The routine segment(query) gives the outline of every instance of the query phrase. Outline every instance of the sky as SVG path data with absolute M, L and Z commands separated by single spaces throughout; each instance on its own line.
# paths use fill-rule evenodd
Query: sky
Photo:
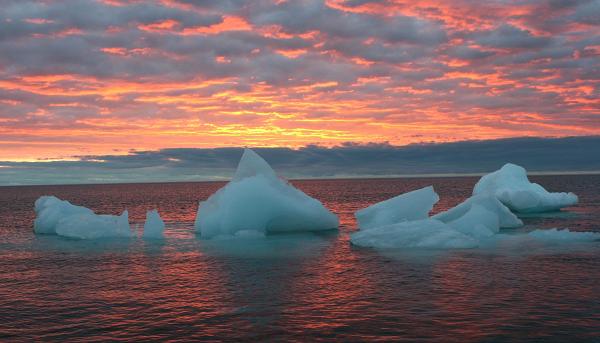
M 266 147 L 299 148 L 314 145 L 333 147 L 351 143 L 404 145 L 418 143 L 436 143 L 529 136 L 534 138 L 600 135 L 600 0 L 539 1 L 517 0 L 394 1 L 390 0 L 302 0 L 294 1 L 180 0 L 140 1 L 100 0 L 54 1 L 4 0 L 0 9 L 0 161 L 76 160 L 83 155 L 119 155 L 173 148 Z
M 405 1 L 383 0 L 263 0 L 245 1 L 167 0 L 145 1 L 95 0 L 3 0 L 0 9 L 0 159 L 3 173 L 22 165 L 58 168 L 74 168 L 115 155 L 134 162 L 141 156 L 188 152 L 191 158 L 201 152 L 241 151 L 241 147 L 265 148 L 264 153 L 310 151 L 350 152 L 349 148 L 400 147 L 463 142 L 493 142 L 522 137 L 597 137 L 600 133 L 600 0 L 501 0 Z M 89 179 L 114 179 L 102 171 L 105 166 L 89 174 Z M 11 173 L 15 178 L 4 183 L 26 183 L 24 175 Z M 338 173 L 333 167 L 307 176 Z M 225 175 L 211 168 L 206 177 Z M 472 170 L 481 170 L 485 163 L 471 165 Z M 452 163 L 439 167 L 452 173 Z M 380 167 L 388 172 L 397 172 L 396 167 Z M 305 169 L 295 174 L 307 177 Z M 373 163 L 365 154 L 364 164 Z M 32 182 L 41 178 L 32 174 Z M 569 165 L 577 170 L 585 167 Z

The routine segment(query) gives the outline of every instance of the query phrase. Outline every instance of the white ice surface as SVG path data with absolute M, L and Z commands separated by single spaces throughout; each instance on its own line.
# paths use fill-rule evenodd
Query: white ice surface
M 89 214 L 93 214 L 93 211 L 85 207 L 73 205 L 70 202 L 61 200 L 54 196 L 42 196 L 36 200 L 34 209 L 36 214 L 36 217 L 34 223 L 34 230 L 36 233 L 51 234 L 56 234 L 56 226 L 59 220 L 62 218 L 73 215 Z
M 351 234 L 351 241 L 354 245 L 384 249 L 422 248 L 431 249 L 469 248 L 478 247 L 483 243 L 489 243 L 499 231 L 501 227 L 508 228 L 514 228 L 523 225 L 522 221 L 497 199 L 490 195 L 475 195 L 466 200 L 453 208 L 427 219 L 427 215 L 438 198 L 432 187 L 426 187 L 376 204 L 357 212 L 356 216 L 360 223 L 360 231 Z M 374 224 L 382 222 L 386 224 L 377 226 Z
M 418 220 L 427 218 L 435 203 L 439 202 L 439 197 L 431 185 L 417 190 L 402 194 L 360 210 L 354 214 L 361 230 L 366 230 L 377 227 L 386 225 L 395 224 L 400 222 Z
M 486 208 L 477 204 L 473 204 L 465 214 L 454 220 L 447 223 L 450 227 L 462 233 L 477 239 L 482 238 L 490 237 L 499 232 L 500 227 L 499 224 L 499 219 L 496 213 L 490 211 Z
M 490 195 L 494 196 L 513 211 L 526 213 L 554 211 L 566 207 L 574 205 L 578 202 L 577 196 L 572 193 L 551 193 L 538 184 L 530 182 L 527 177 L 526 170 L 519 166 L 510 163 L 505 165 L 500 169 L 482 177 L 475 186 L 473 191 L 473 195 Z
M 448 249 L 471 248 L 477 247 L 478 244 L 476 240 L 458 231 L 453 229 L 448 225 L 433 219 L 423 219 L 403 222 L 361 230 L 352 234 L 351 239 L 352 244 L 363 247 L 368 247 L 382 249 L 414 248 L 437 249 Z
M 35 233 L 54 234 L 66 237 L 82 239 L 92 239 L 110 237 L 131 237 L 132 235 L 128 221 L 128 212 L 124 211 L 120 216 L 94 214 L 93 211 L 85 207 L 72 205 L 70 202 L 61 200 L 53 196 L 42 196 L 35 203 L 36 218 L 34 222 L 34 229 Z
M 68 216 L 60 219 L 56 226 L 56 234 L 60 236 L 81 239 L 115 238 L 120 237 L 131 237 L 133 234 L 130 228 L 128 220 L 128 211 L 124 211 L 120 216 L 111 215 L 81 214 Z
M 146 218 L 144 225 L 143 238 L 150 239 L 160 239 L 164 237 L 164 233 L 165 225 L 157 210 L 150 210 L 152 211 L 147 211 Z
M 536 230 L 529 232 L 528 236 L 540 241 L 553 242 L 577 242 L 596 241 L 600 241 L 600 232 L 585 232 L 571 231 L 568 229 L 555 229 Z
M 251 236 L 255 237 L 259 233 L 267 233 L 301 231 L 313 231 L 333 229 L 338 227 L 338 218 L 328 210 L 317 200 L 296 189 L 286 181 L 278 177 L 270 166 L 263 159 L 250 149 L 246 149 L 241 159 L 234 177 L 228 184 L 199 204 L 195 225 L 196 231 L 200 233 L 202 238 L 209 238 L 226 235 L 242 237 L 248 232 L 252 232 Z
M 522 226 L 523 222 L 505 206 L 493 196 L 487 195 L 475 195 L 454 207 L 446 211 L 437 214 L 431 217 L 446 223 L 457 220 L 471 210 L 472 206 L 480 206 L 491 212 L 497 216 L 499 222 L 498 224 L 500 228 L 514 228 Z

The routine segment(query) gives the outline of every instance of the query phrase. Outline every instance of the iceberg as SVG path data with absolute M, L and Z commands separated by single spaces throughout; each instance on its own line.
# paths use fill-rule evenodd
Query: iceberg
M 523 222 L 495 197 L 488 195 L 474 195 L 456 206 L 446 211 L 437 214 L 431 217 L 446 223 L 458 220 L 458 219 L 466 214 L 475 206 L 483 207 L 483 208 L 497 216 L 499 228 L 514 228 L 522 226 Z M 494 230 L 494 232 L 498 232 L 498 230 Z
M 415 248 L 436 249 L 460 249 L 475 248 L 478 244 L 476 240 L 452 228 L 446 224 L 434 219 L 421 219 L 367 229 L 356 232 L 351 235 L 351 243 L 357 246 L 381 249 Z
M 61 200 L 53 196 L 42 196 L 35 203 L 36 218 L 34 222 L 34 230 L 36 233 L 55 234 L 61 236 L 80 239 L 91 239 L 113 237 L 131 237 L 133 234 L 130 228 L 128 220 L 128 212 L 124 211 L 120 216 L 108 215 L 97 215 L 90 209 L 80 206 L 72 205 L 70 202 Z
M 338 218 L 324 207 L 322 203 L 295 188 L 286 181 L 279 178 L 265 160 L 250 149 L 245 149 L 233 179 L 229 183 L 212 195 L 206 201 L 200 202 L 195 223 L 195 229 L 202 237 L 209 238 L 220 236 L 256 236 L 261 234 L 296 231 L 315 231 L 333 229 L 337 228 L 339 224 Z M 252 230 L 256 233 L 249 234 Z
M 477 241 L 471 236 L 483 236 L 494 233 L 489 230 L 497 230 L 498 218 L 491 212 L 479 207 L 465 207 L 465 211 L 454 216 L 447 216 L 448 223 L 429 217 L 429 213 L 440 198 L 431 185 L 414 191 L 408 192 L 370 206 L 355 213 L 360 230 L 351 235 L 351 243 L 357 246 L 368 247 L 380 249 L 405 248 L 447 249 L 456 248 L 472 248 L 478 245 Z M 477 222 L 482 218 L 491 215 L 482 223 Z
M 575 194 L 562 192 L 556 193 L 549 192 L 538 184 L 530 182 L 527 177 L 526 170 L 520 166 L 508 163 L 498 170 L 482 177 L 475 186 L 473 191 L 473 195 L 490 195 L 494 196 L 510 209 L 517 212 L 528 213 L 554 211 L 566 207 L 574 205 L 578 202 L 578 198 Z
M 417 190 L 402 194 L 387 200 L 380 202 L 356 212 L 355 215 L 361 230 L 408 221 L 418 220 L 427 218 L 435 203 L 439 202 L 439 197 L 431 185 Z
M 428 248 L 433 249 L 472 248 L 478 246 L 480 240 L 488 238 L 498 233 L 501 227 L 517 227 L 522 225 L 522 221 L 517 218 L 510 210 L 494 197 L 485 195 L 479 195 L 473 196 L 455 207 L 430 217 L 427 216 L 439 198 L 431 186 L 403 194 L 356 212 L 360 230 L 351 235 L 351 241 L 354 245 L 384 249 L 395 248 Z
M 164 238 L 164 232 L 165 226 L 164 222 L 161 218 L 157 210 L 150 210 L 152 211 L 147 211 L 146 218 L 144 225 L 143 238 L 148 239 L 160 239 Z

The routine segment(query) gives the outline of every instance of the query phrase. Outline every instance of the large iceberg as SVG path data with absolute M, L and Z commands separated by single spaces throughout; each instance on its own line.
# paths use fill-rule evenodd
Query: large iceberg
M 82 239 L 91 239 L 113 237 L 131 237 L 133 234 L 130 228 L 128 220 L 128 212 L 124 211 L 120 216 L 108 215 L 97 215 L 90 209 L 80 206 L 72 205 L 70 202 L 61 200 L 53 196 L 42 196 L 35 203 L 36 218 L 34 222 L 34 231 L 37 233 L 54 234 L 66 237 Z
M 269 233 L 299 231 L 312 231 L 334 229 L 338 227 L 338 218 L 324 207 L 318 200 L 310 197 L 278 177 L 270 166 L 263 159 L 250 149 L 245 149 L 233 179 L 225 186 L 199 204 L 195 225 L 196 231 L 206 238 L 210 238 L 223 235 L 228 236 L 241 236 L 237 233 L 254 231 L 258 233 Z
M 143 238 L 148 239 L 161 239 L 164 237 L 164 233 L 165 225 L 157 210 L 150 210 L 152 211 L 147 211 L 146 218 L 144 225 Z
M 426 219 L 435 204 L 439 201 L 439 197 L 431 185 L 417 190 L 402 194 L 384 201 L 380 202 L 356 212 L 355 215 L 361 230 L 393 224 L 404 221 L 409 221 L 422 219 Z
M 513 211 L 525 213 L 553 211 L 576 204 L 578 200 L 577 196 L 572 193 L 551 193 L 538 184 L 530 182 L 527 177 L 526 170 L 520 166 L 508 163 L 498 170 L 482 177 L 475 186 L 473 191 L 473 195 L 490 195 L 494 196 Z
M 497 218 L 499 228 L 514 228 L 522 226 L 523 222 L 495 197 L 488 195 L 474 195 L 456 206 L 446 211 L 437 214 L 431 217 L 446 223 L 455 221 L 464 216 L 475 206 L 481 207 L 488 211 L 493 213 Z M 481 212 L 481 209 L 476 211 Z M 495 230 L 496 233 L 499 230 Z

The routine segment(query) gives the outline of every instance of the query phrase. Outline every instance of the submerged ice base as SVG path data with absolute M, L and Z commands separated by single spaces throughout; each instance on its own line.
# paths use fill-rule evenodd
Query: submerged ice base
M 124 211 L 120 216 L 108 215 L 97 215 L 90 209 L 80 206 L 72 205 L 70 202 L 61 200 L 53 196 L 42 196 L 35 203 L 36 218 L 34 222 L 34 233 L 53 234 L 70 238 L 85 239 L 92 239 L 112 237 L 131 237 L 133 234 L 130 228 L 128 220 L 128 212 Z
M 446 249 L 473 248 L 477 246 L 477 242 L 472 238 L 435 219 L 423 219 L 421 220 L 407 221 L 358 231 L 351 235 L 351 240 L 352 244 L 363 247 L 368 247 L 382 249 L 415 248 L 438 249 Z
M 578 202 L 578 198 L 575 194 L 562 192 L 552 193 L 548 191 L 538 184 L 530 182 L 527 177 L 526 170 L 520 166 L 508 163 L 498 170 L 482 177 L 475 186 L 473 191 L 473 195 L 490 195 L 495 197 L 513 211 L 525 213 L 543 212 L 554 211 L 566 207 L 574 205 Z
M 324 207 L 322 203 L 304 193 L 278 177 L 270 166 L 263 159 L 250 149 L 246 149 L 241 159 L 233 179 L 225 186 L 199 204 L 195 225 L 196 231 L 200 233 L 202 237 L 209 238 L 228 235 L 241 237 L 246 236 L 249 232 L 256 231 L 251 236 L 269 233 L 300 231 L 313 231 L 334 229 L 338 227 L 338 218 Z

